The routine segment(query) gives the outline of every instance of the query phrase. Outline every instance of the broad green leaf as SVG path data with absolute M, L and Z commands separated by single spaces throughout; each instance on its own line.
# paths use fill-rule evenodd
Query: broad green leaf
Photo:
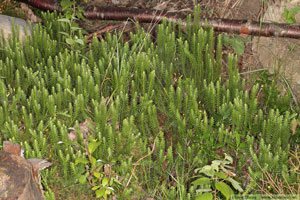
M 202 189 L 197 189 L 196 192 L 199 193 L 207 192 L 211 192 L 213 190 L 210 188 L 200 188 Z
M 72 6 L 74 6 L 76 2 L 74 1 L 66 0 L 62 0 L 61 3 L 62 9 L 64 10 L 72 8 Z
M 97 178 L 100 178 L 101 177 L 101 173 L 96 171 L 94 173 L 93 171 L 93 175 Z
M 100 142 L 90 142 L 88 145 L 88 149 L 90 154 L 92 154 L 97 148 L 100 144 Z
M 68 33 L 64 32 L 59 32 L 59 33 L 68 37 L 70 36 Z
M 230 45 L 233 49 L 235 53 L 239 56 L 240 56 L 244 53 L 245 45 L 244 43 L 247 42 L 251 41 L 250 37 L 248 37 L 245 39 L 241 37 L 236 37 L 232 38 L 227 35 L 223 34 L 223 41 L 225 46 L 226 46 Z
M 97 140 L 94 136 L 90 136 L 89 134 L 88 139 L 89 143 L 92 142 L 97 142 Z
M 68 19 L 72 19 L 74 14 L 75 13 L 67 13 L 65 17 Z
M 71 29 L 72 30 L 76 31 L 77 30 L 81 30 L 83 28 L 72 26 Z
M 108 184 L 108 180 L 107 177 L 104 177 L 102 181 L 102 186 L 106 186 Z
M 101 188 L 101 189 L 96 191 L 96 197 L 99 198 L 104 196 L 105 194 L 105 189 Z
M 91 157 L 91 161 L 93 166 L 95 166 L 96 162 L 96 160 L 92 155 Z
M 237 55 L 238 56 L 239 56 L 243 55 L 245 48 L 245 46 L 244 41 L 239 38 L 236 38 L 234 41 L 233 39 L 231 45 L 234 51 Z
M 66 41 L 66 43 L 70 45 L 74 45 L 75 43 L 75 41 L 71 38 L 67 38 Z
M 300 7 L 297 6 L 297 7 L 292 8 L 291 10 L 287 11 L 287 22 L 290 23 L 296 23 L 295 15 L 300 12 Z
M 204 178 L 200 178 L 192 182 L 192 184 L 196 186 L 201 185 L 210 185 L 211 184 L 211 180 L 209 178 L 203 177 Z
M 63 19 L 59 19 L 56 21 L 63 22 L 70 23 L 70 20 L 65 18 L 61 18 Z
M 214 162 L 213 160 L 211 166 L 215 171 L 219 171 L 219 166 L 221 165 L 222 161 L 218 160 L 214 160 Z
M 203 193 L 205 194 L 201 194 L 201 195 L 196 197 L 195 199 L 198 200 L 213 200 L 213 195 L 210 193 Z
M 228 155 L 225 153 L 225 160 L 227 160 L 231 163 L 229 164 L 233 163 L 233 161 L 232 157 Z
M 86 183 L 86 175 L 82 175 L 81 177 L 80 175 L 79 182 L 79 183 L 83 184 Z
M 84 45 L 84 43 L 82 39 L 76 39 L 75 42 L 81 45 Z
M 122 183 L 118 180 L 114 178 L 110 178 L 113 179 L 113 183 L 118 183 L 116 184 L 122 185 Z M 111 183 L 111 185 L 112 185 L 112 184 Z
M 214 175 L 214 171 L 212 167 L 208 165 L 206 166 L 204 166 L 201 170 L 200 172 L 203 173 L 208 176 L 211 177 Z
M 227 199 L 228 199 L 234 194 L 231 188 L 226 183 L 222 182 L 219 182 L 215 184 L 216 189 L 222 193 L 225 197 Z
M 76 16 L 72 15 L 71 18 L 73 20 L 77 20 Z M 78 27 L 78 24 L 77 23 L 73 23 L 73 27 L 74 26 Z
M 75 166 L 76 165 L 80 163 L 85 164 L 89 163 L 87 159 L 83 158 L 76 158 L 75 162 Z
M 241 192 L 245 191 L 241 188 L 240 183 L 231 178 L 226 179 L 231 183 L 234 188 L 240 192 Z
M 91 183 L 92 181 L 92 184 L 98 183 L 99 181 L 99 179 L 97 178 L 92 178 Z
M 93 187 L 92 186 L 92 190 L 96 190 L 100 188 L 100 187 L 101 186 L 97 185 Z
M 110 183 L 108 184 L 113 185 L 114 181 L 114 178 L 111 178 L 110 181 Z
M 226 179 L 227 177 L 227 175 L 225 173 L 221 172 L 215 172 L 215 175 L 220 178 L 222 179 Z

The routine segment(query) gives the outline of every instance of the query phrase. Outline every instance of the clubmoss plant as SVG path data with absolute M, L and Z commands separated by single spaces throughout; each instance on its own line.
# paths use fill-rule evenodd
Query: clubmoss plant
M 26 38 L 23 46 L 17 37 L 0 43 L 0 141 L 10 140 L 21 144 L 25 150 L 25 158 L 39 157 L 51 160 L 55 167 L 42 175 L 47 199 L 54 199 L 53 192 L 63 199 L 73 198 L 72 194 L 77 194 L 84 199 L 92 199 L 96 197 L 115 196 L 121 199 L 138 198 L 177 199 L 194 199 L 197 195 L 196 189 L 191 183 L 195 174 L 195 169 L 210 165 L 211 161 L 223 159 L 225 153 L 235 161 L 231 164 L 236 175 L 236 180 L 246 187 L 250 181 L 245 174 L 250 174 L 253 182 L 262 179 L 261 168 L 269 173 L 283 172 L 288 181 L 295 181 L 295 175 L 290 171 L 288 151 L 295 148 L 293 137 L 300 131 L 292 127 L 298 119 L 298 114 L 287 106 L 281 110 L 280 104 L 270 108 L 270 102 L 285 102 L 284 105 L 290 105 L 292 99 L 273 94 L 280 94 L 274 86 L 271 91 L 262 89 L 262 84 L 268 88 L 268 82 L 247 85 L 238 70 L 236 55 L 222 55 L 222 36 L 216 36 L 210 27 L 199 27 L 199 7 L 195 7 L 195 14 L 187 17 L 188 24 L 185 32 L 171 22 L 164 21 L 158 28 L 157 38 L 153 41 L 150 35 L 137 25 L 137 33 L 130 33 L 130 40 L 126 43 L 119 34 L 106 34 L 105 40 L 99 41 L 95 36 L 89 44 L 73 44 L 72 48 L 66 48 L 66 35 L 59 33 L 64 32 L 70 33 L 70 27 L 68 23 L 57 21 L 61 17 L 54 13 L 43 13 L 44 25 L 38 24 L 32 28 L 32 36 Z M 85 41 L 81 32 L 73 31 L 73 36 Z M 114 192 L 108 193 L 107 188 L 113 186 Z M 260 98 L 262 94 L 269 99 Z M 102 162 L 96 167 L 97 160 Z

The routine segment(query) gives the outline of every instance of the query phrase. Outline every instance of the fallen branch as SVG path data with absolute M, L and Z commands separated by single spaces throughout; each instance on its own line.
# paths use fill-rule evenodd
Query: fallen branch
M 27 4 L 32 6 L 33 7 L 40 9 L 44 11 L 56 11 L 61 12 L 61 9 L 60 4 L 58 0 L 20 0 L 18 1 L 23 2 Z
M 124 27 L 127 24 L 124 22 L 119 24 L 114 25 L 110 25 L 103 29 L 97 31 L 88 35 L 87 37 L 86 35 L 86 42 L 89 43 L 91 42 L 94 35 L 96 35 L 99 39 L 103 39 L 102 38 L 101 34 L 103 34 L 107 32 L 111 32 L 113 30 Z
M 239 34 L 243 33 L 244 34 L 256 36 L 275 37 L 282 37 L 300 39 L 300 26 L 298 25 L 287 24 L 281 23 L 270 23 L 260 22 L 248 20 L 243 20 L 221 19 L 207 19 L 207 24 L 211 26 L 212 26 L 215 31 L 234 33 Z M 201 26 L 205 25 L 205 21 L 201 21 Z
M 300 26 L 298 25 L 285 24 L 275 23 L 269 23 L 259 22 L 248 20 L 217 19 L 211 19 L 205 18 L 200 21 L 201 26 L 207 25 L 212 27 L 215 31 L 232 33 L 239 34 L 243 33 L 249 35 L 271 37 L 282 37 L 300 39 Z M 162 11 L 158 10 L 144 9 L 131 8 L 121 7 L 103 7 L 83 5 L 81 7 L 84 11 L 84 16 L 88 19 L 108 20 L 125 21 L 129 19 L 142 23 L 161 23 L 163 18 L 169 21 L 173 21 L 178 24 L 181 19 L 182 26 L 186 26 L 186 22 L 184 20 L 186 16 L 181 15 L 177 13 Z M 21 1 L 30 5 L 37 8 L 44 10 L 55 11 L 61 12 L 61 8 L 57 0 L 21 0 Z

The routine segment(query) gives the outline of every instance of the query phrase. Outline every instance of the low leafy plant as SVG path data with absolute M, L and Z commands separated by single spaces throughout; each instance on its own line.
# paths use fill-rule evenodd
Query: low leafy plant
M 224 45 L 227 46 L 231 46 L 233 49 L 236 55 L 240 56 L 243 55 L 245 48 L 245 43 L 251 41 L 251 39 L 250 37 L 244 38 L 240 36 L 232 37 L 231 37 L 226 34 L 222 34 L 223 36 Z
M 59 32 L 61 34 L 65 36 L 66 36 L 65 42 L 73 49 L 73 48 L 75 44 L 84 45 L 84 40 L 76 35 L 77 32 L 82 30 L 82 28 L 80 28 L 76 22 L 79 19 L 85 20 L 83 15 L 84 11 L 81 7 L 76 7 L 76 1 L 74 0 L 62 0 L 61 2 L 61 6 L 64 13 L 63 18 L 58 19 L 59 22 L 62 22 L 67 24 L 70 31 L 68 32 L 63 31 Z M 84 1 L 87 3 L 87 0 Z
M 296 6 L 298 7 L 295 7 L 289 10 L 286 8 L 284 8 L 283 16 L 286 22 L 290 24 L 296 23 L 295 15 L 300 12 L 300 7 Z
M 112 196 L 115 194 L 115 190 L 121 186 L 123 186 L 122 185 L 111 170 L 111 166 L 108 164 L 103 164 L 101 160 L 96 160 L 96 158 L 92 156 L 92 155 L 99 146 L 101 143 L 95 139 L 95 138 L 91 136 L 90 135 L 88 145 L 86 142 L 86 148 L 87 158 L 76 158 L 75 164 L 78 165 L 78 164 L 82 164 L 86 166 L 86 172 L 82 175 L 80 176 L 79 181 L 81 184 L 85 184 L 88 182 L 89 185 L 91 185 L 93 191 L 94 191 L 97 198 L 102 198 L 106 199 L 110 196 Z
M 269 73 L 265 71 L 260 72 L 258 76 L 255 76 L 256 83 L 259 84 L 260 88 L 262 92 L 261 99 L 264 104 L 265 109 L 279 109 L 282 113 L 290 109 L 290 107 L 292 100 L 291 92 L 289 91 L 284 92 L 286 89 L 278 85 L 281 81 L 280 72 L 279 74 L 279 69 L 276 69 L 274 73 Z M 282 94 L 283 98 L 275 98 L 279 96 Z
M 211 165 L 207 165 L 201 168 L 196 169 L 194 172 L 199 173 L 204 175 L 192 182 L 192 186 L 193 185 L 198 188 L 196 191 L 198 193 L 196 197 L 197 200 L 211 200 L 217 197 L 219 191 L 226 199 L 230 199 L 234 193 L 232 187 L 239 192 L 245 191 L 241 188 L 240 183 L 233 179 L 236 175 L 232 172 L 233 168 L 231 165 L 233 162 L 233 158 L 226 154 L 224 160 L 214 160 Z

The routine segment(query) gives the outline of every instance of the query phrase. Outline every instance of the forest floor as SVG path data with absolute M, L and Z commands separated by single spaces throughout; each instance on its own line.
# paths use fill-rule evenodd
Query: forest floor
M 263 15 L 267 8 L 268 4 L 272 0 L 200 0 L 90 0 L 89 3 L 100 6 L 122 6 L 138 8 L 147 8 L 161 10 L 165 10 L 171 12 L 180 12 L 184 14 L 188 14 L 192 13 L 195 5 L 200 5 L 202 10 L 203 17 L 216 18 L 242 19 L 259 21 Z M 252 48 L 253 43 L 252 40 L 253 37 L 241 34 L 242 35 L 230 35 L 234 38 L 241 38 L 245 39 L 243 43 L 245 49 L 238 58 L 239 70 L 241 72 L 247 72 L 256 69 L 261 69 L 263 66 L 254 54 Z M 105 30 L 108 26 L 115 25 L 121 22 L 101 21 L 94 21 L 86 27 L 89 33 L 101 30 Z M 88 199 L 84 196 L 78 196 L 80 192 L 81 188 L 79 187 L 74 190 L 70 188 L 69 192 L 73 194 L 74 199 L 80 198 L 81 199 Z M 124 30 L 121 30 L 124 28 L 114 29 L 113 31 L 117 30 L 123 31 L 125 35 L 134 29 L 134 23 L 128 25 L 129 27 Z M 223 47 L 225 54 L 231 53 L 235 53 L 234 49 L 230 46 Z M 153 26 L 153 24 L 141 25 L 150 31 L 149 26 Z M 54 191 L 59 191 L 60 188 L 53 188 Z M 0 7 L 0 13 L 3 8 Z M 72 200 L 72 197 L 68 198 Z M 63 190 L 67 191 L 68 189 Z

